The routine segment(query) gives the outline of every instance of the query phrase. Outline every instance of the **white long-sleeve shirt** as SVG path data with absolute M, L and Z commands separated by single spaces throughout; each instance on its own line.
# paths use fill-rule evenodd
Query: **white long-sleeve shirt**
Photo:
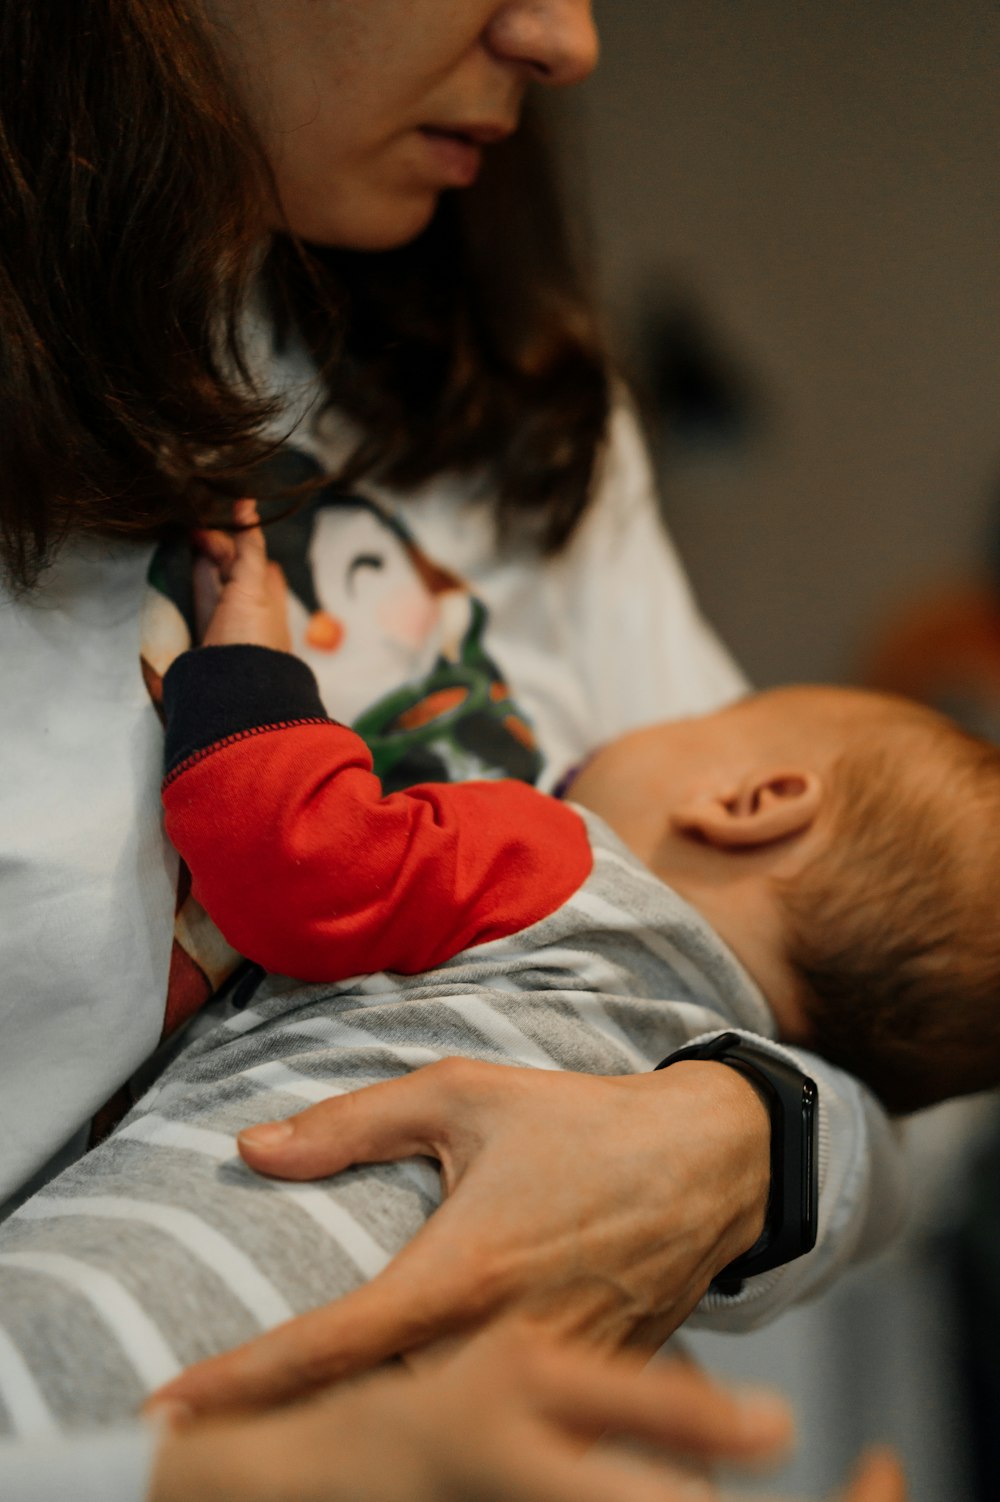
M 10 1209 L 26 1189 L 80 1150 L 92 1114 L 150 1054 L 160 1036 L 172 949 L 177 861 L 162 835 L 158 799 L 162 736 L 139 670 L 140 643 L 151 619 L 146 574 L 152 549 L 93 541 L 68 547 L 32 598 L 0 601 L 0 717 L 5 775 L 0 781 L 0 1144 L 0 1198 Z M 445 477 L 405 500 L 378 492 L 374 497 L 416 540 L 422 555 L 461 580 L 487 611 L 486 641 L 544 755 L 543 787 L 604 740 L 645 722 L 706 711 L 744 691 L 742 678 L 697 612 L 675 553 L 663 530 L 646 458 L 632 416 L 620 411 L 597 498 L 566 551 L 554 561 L 541 561 L 529 548 L 498 556 L 486 498 L 470 503 L 467 484 Z M 852 1081 L 829 1069 L 820 1080 L 830 1132 L 831 1165 L 821 1220 L 835 1266 L 881 1240 L 896 1173 L 893 1142 L 883 1117 Z M 444 639 L 461 591 L 449 590 L 435 619 L 425 618 L 401 585 L 373 600 L 374 633 L 354 632 L 358 655 L 343 654 L 331 679 L 331 692 L 355 693 L 359 682 L 385 693 L 393 684 L 377 681 L 401 647 L 415 664 L 436 632 Z M 771 1276 L 768 1313 L 783 1307 L 799 1292 L 794 1265 Z M 3 1468 L 31 1465 L 26 1452 L 0 1447 L 0 1495 L 18 1500 Z M 105 1489 L 106 1502 L 134 1502 L 140 1494 L 124 1461 L 118 1493 Z M 132 1457 L 145 1452 L 133 1434 L 122 1441 Z M 378 585 L 393 582 L 388 552 Z M 324 539 L 316 552 L 321 587 Z M 738 1320 L 734 1310 L 710 1317 Z

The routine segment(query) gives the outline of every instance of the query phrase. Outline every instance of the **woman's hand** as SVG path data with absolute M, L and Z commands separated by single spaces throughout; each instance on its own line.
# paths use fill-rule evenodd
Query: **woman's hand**
M 459 1355 L 412 1376 L 401 1370 L 378 1375 L 281 1413 L 177 1428 L 162 1444 L 149 1502 L 334 1502 L 608 1502 L 709 1502 L 716 1490 L 690 1468 L 713 1461 L 746 1462 L 770 1457 L 788 1447 L 793 1426 L 786 1406 L 771 1394 L 728 1394 L 695 1369 L 676 1362 L 643 1367 L 638 1358 L 606 1355 L 548 1340 L 526 1327 L 506 1327 L 472 1341 Z M 582 1454 L 595 1439 L 608 1432 L 644 1442 L 668 1453 L 670 1466 L 642 1463 L 607 1446 Z
M 223 531 L 201 531 L 194 534 L 198 555 L 195 562 L 196 613 L 202 626 L 201 645 L 259 645 L 283 651 L 292 650 L 287 621 L 286 584 L 279 565 L 269 562 L 256 504 L 252 499 L 243 499 L 234 504 L 234 521 L 243 529 L 231 534 Z
M 881 1449 L 870 1453 L 859 1467 L 853 1483 L 844 1494 L 839 1502 L 908 1502 L 908 1491 L 903 1470 L 895 1454 L 889 1449 Z
M 457 1357 L 427 1368 L 416 1377 L 396 1369 L 280 1412 L 177 1427 L 161 1442 L 149 1502 L 392 1502 L 666 1502 L 722 1502 L 707 1472 L 714 1462 L 754 1466 L 779 1457 L 791 1440 L 792 1422 L 786 1405 L 768 1392 L 726 1392 L 694 1368 L 677 1362 L 644 1366 L 637 1357 L 613 1356 L 547 1339 L 525 1325 L 506 1325 L 472 1341 Z M 906 1502 L 905 1480 L 894 1456 L 885 1452 L 870 1456 L 841 1502 Z M 624 1454 L 610 1442 L 592 1448 L 602 1435 L 643 1442 L 645 1455 Z
M 338 1172 L 351 1164 L 425 1155 L 440 1161 L 447 1200 L 383 1274 L 344 1299 L 311 1312 L 232 1352 L 191 1367 L 160 1393 L 202 1411 L 280 1402 L 458 1332 L 469 1332 L 510 1311 L 527 1313 L 561 1335 L 579 1335 L 609 1347 L 634 1342 L 652 1350 L 685 1318 L 717 1271 L 758 1239 L 769 1188 L 769 1119 L 752 1086 L 722 1064 L 689 1061 L 658 1074 L 606 1078 L 530 1070 L 452 1059 L 317 1105 L 284 1123 L 251 1129 L 240 1137 L 241 1155 L 259 1172 L 302 1181 Z

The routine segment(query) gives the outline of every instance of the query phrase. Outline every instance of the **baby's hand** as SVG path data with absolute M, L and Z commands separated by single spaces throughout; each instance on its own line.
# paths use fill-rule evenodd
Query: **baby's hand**
M 269 562 L 255 502 L 246 498 L 234 504 L 234 520 L 246 529 L 232 534 L 219 531 L 204 531 L 196 534 L 196 542 L 202 556 L 196 574 L 196 591 L 204 605 L 206 595 L 215 596 L 202 638 L 202 645 L 254 644 L 284 651 L 292 650 L 287 620 L 286 585 L 279 565 Z

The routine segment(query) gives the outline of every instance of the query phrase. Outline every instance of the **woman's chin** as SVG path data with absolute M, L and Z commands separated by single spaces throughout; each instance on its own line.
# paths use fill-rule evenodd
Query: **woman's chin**
M 439 191 L 424 189 L 404 195 L 389 195 L 349 205 L 331 206 L 327 212 L 313 201 L 306 210 L 295 212 L 290 206 L 286 208 L 288 228 L 301 239 L 312 244 L 349 250 L 376 252 L 399 248 L 409 243 L 422 233 L 434 216 L 440 196 Z

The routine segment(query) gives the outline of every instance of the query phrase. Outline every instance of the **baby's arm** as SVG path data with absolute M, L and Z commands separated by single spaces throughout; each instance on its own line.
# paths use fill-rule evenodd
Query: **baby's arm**
M 334 980 L 385 969 L 412 973 L 433 968 L 467 947 L 517 931 L 553 912 L 585 881 L 593 862 L 584 826 L 575 811 L 515 781 L 424 785 L 384 798 L 366 747 L 356 733 L 328 718 L 309 668 L 289 654 L 275 650 L 279 580 L 269 565 L 259 527 L 236 535 L 204 647 L 179 657 L 164 679 L 167 773 L 163 794 L 168 835 L 192 871 L 194 894 L 235 948 L 267 969 L 311 980 Z M 251 522 L 256 513 L 241 511 L 236 519 Z

